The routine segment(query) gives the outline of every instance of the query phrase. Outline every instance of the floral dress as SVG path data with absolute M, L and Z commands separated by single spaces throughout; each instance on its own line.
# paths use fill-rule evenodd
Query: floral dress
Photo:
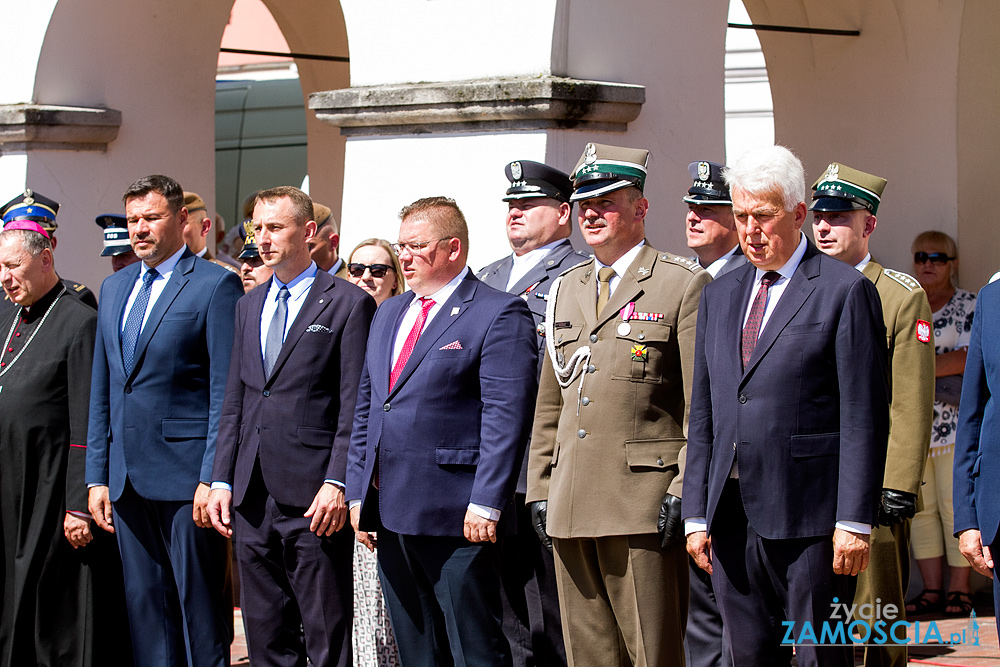
M 935 354 L 942 354 L 969 346 L 976 298 L 974 293 L 958 288 L 951 299 L 939 310 L 933 313 L 933 319 L 935 347 Z M 958 418 L 958 407 L 935 400 L 933 426 L 930 447 L 930 457 L 947 453 L 954 444 Z

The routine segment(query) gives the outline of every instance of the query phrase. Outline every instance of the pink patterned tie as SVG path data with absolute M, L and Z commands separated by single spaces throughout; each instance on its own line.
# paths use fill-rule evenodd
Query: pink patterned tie
M 403 347 L 391 371 L 389 389 L 391 391 L 402 372 L 420 336 L 429 311 L 436 303 L 428 297 L 419 297 L 422 304 L 422 308 L 404 343 Z
M 762 278 L 760 286 L 752 304 L 750 313 L 742 333 L 742 362 L 744 370 L 748 364 L 757 342 L 759 335 L 766 306 L 768 289 L 782 276 L 777 272 L 769 271 Z

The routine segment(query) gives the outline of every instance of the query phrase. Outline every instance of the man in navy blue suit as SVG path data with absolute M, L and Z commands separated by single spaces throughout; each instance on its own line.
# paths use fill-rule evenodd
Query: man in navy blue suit
M 954 465 L 953 493 L 955 534 L 959 539 L 959 549 L 976 571 L 993 579 L 995 608 L 1000 609 L 1000 581 L 997 577 L 996 560 L 1000 544 L 997 538 L 1000 533 L 1000 423 L 1000 411 L 993 393 L 1000 387 L 1000 343 L 994 333 L 1000 325 L 1000 283 L 989 283 L 978 294 L 961 395 Z
M 410 667 L 443 665 L 510 666 L 512 657 L 501 627 L 498 537 L 513 529 L 515 484 L 531 422 L 536 389 L 536 341 L 530 310 L 521 298 L 485 286 L 467 269 L 468 229 L 463 215 L 452 199 L 433 197 L 416 201 L 402 210 L 397 250 L 405 278 L 413 291 L 387 300 L 378 310 L 372 325 L 357 404 L 347 470 L 347 495 L 356 532 L 377 531 L 380 578 L 403 665 Z
M 723 275 L 704 288 L 699 309 L 687 455 L 682 507 L 689 552 L 699 566 L 710 573 L 736 667 L 788 664 L 792 646 L 782 645 L 786 621 L 794 622 L 797 633 L 808 620 L 816 629 L 830 619 L 830 604 L 853 600 L 857 574 L 867 566 L 870 534 L 879 503 L 888 431 L 887 350 L 881 306 L 874 284 L 854 268 L 819 252 L 800 231 L 806 217 L 804 172 L 800 161 L 786 149 L 776 145 L 745 154 L 726 171 L 741 245 L 750 265 Z M 806 644 L 796 647 L 799 666 L 854 665 L 852 647 L 822 647 Z
M 142 261 L 112 275 L 102 284 L 93 367 L 86 471 L 90 512 L 100 527 L 117 535 L 124 570 L 127 604 L 137 665 L 156 667 L 229 665 L 232 613 L 222 594 L 227 562 L 227 542 L 212 529 L 206 508 L 233 335 L 234 308 L 243 291 L 238 275 L 194 256 L 184 245 L 183 230 L 187 217 L 181 185 L 169 177 L 156 175 L 137 180 L 123 196 L 131 245 Z
M 348 448 L 366 343 L 376 303 L 362 290 L 319 269 L 309 254 L 309 242 L 316 230 L 311 198 L 297 188 L 286 186 L 260 191 L 254 211 L 253 234 L 265 264 L 274 270 L 273 278 L 238 302 L 235 335 L 208 510 L 219 533 L 234 537 L 240 570 L 241 604 L 252 662 L 293 667 L 308 661 L 316 667 L 352 667 L 353 586 L 352 581 L 353 530 L 342 530 L 348 521 L 343 489 Z M 237 511 L 232 523 L 230 513 L 234 503 Z M 304 646 L 299 631 L 304 626 Z

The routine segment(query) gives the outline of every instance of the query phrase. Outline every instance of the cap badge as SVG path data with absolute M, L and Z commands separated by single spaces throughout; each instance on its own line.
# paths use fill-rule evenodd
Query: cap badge
M 831 163 L 828 168 L 824 177 L 824 180 L 838 180 L 839 172 L 839 165 L 835 163 Z
M 522 167 L 520 161 L 516 161 L 511 164 L 511 175 L 515 181 L 521 180 L 523 172 L 522 171 Z
M 588 143 L 585 149 L 585 163 L 589 165 L 595 163 L 597 159 L 597 153 L 595 145 L 592 143 Z
M 699 180 L 706 181 L 708 180 L 711 174 L 711 169 L 708 163 L 703 161 L 698 163 L 698 176 Z
M 33 198 L 33 193 L 31 189 L 26 189 L 24 193 L 24 198 L 22 203 L 29 206 L 35 202 Z

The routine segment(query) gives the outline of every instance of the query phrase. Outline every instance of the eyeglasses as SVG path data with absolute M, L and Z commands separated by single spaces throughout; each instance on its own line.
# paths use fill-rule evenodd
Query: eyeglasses
M 375 264 L 367 265 L 360 263 L 352 263 L 348 265 L 348 271 L 352 277 L 361 278 L 367 269 L 373 278 L 384 278 L 388 271 L 393 270 L 393 267 L 385 264 Z
M 949 257 L 946 253 L 938 252 L 933 253 L 917 252 L 914 255 L 914 264 L 921 265 L 929 260 L 932 264 L 939 265 L 945 264 L 949 261 L 956 259 L 956 257 Z
M 444 237 L 439 239 L 428 241 L 401 242 L 390 244 L 393 250 L 398 256 L 404 249 L 412 254 L 416 254 L 421 250 L 431 244 L 446 240 L 449 240 L 454 237 Z

